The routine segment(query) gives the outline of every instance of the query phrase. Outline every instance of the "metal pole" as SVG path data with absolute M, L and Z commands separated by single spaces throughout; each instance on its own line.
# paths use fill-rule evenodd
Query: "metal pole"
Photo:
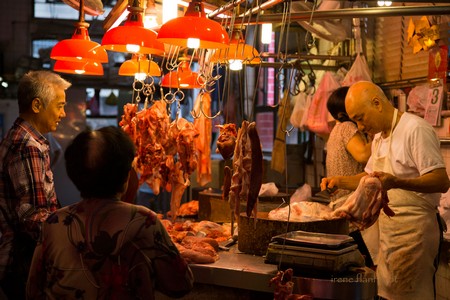
M 444 5 L 440 6 L 407 6 L 387 7 L 365 8 L 351 8 L 331 10 L 298 12 L 290 14 L 290 21 L 309 20 L 313 13 L 313 20 L 335 19 L 350 18 L 388 17 L 403 16 L 414 16 L 443 15 L 450 14 L 450 5 Z M 244 20 L 248 24 L 255 24 L 281 22 L 283 19 L 283 13 L 277 13 L 275 14 L 261 14 L 257 22 L 256 21 L 256 16 L 253 16 L 249 19 Z M 238 23 L 243 21 L 241 17 L 236 17 L 234 21 Z

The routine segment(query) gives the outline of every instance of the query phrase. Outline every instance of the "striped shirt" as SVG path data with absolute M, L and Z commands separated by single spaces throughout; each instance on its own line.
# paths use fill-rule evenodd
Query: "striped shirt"
M 58 203 L 55 192 L 52 172 L 50 168 L 49 144 L 45 137 L 23 119 L 17 118 L 13 126 L 8 132 L 6 136 L 0 143 L 0 224 L 0 280 L 6 268 L 11 262 L 10 253 L 15 230 L 27 231 L 35 240 L 39 236 L 41 224 L 51 212 L 58 208 Z

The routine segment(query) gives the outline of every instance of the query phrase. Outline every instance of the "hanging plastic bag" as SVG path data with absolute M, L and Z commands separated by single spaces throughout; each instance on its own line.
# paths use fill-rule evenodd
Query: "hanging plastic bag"
M 332 127 L 329 122 L 329 113 L 327 107 L 327 102 L 329 97 L 334 90 L 340 87 L 340 83 L 338 81 L 335 77 L 333 73 L 328 71 L 324 75 L 318 87 L 316 92 L 313 97 L 308 113 L 307 126 L 308 130 L 315 133 L 319 135 L 323 135 L 327 136 L 331 131 Z
M 354 62 L 351 68 L 346 75 L 342 82 L 342 86 L 349 86 L 353 84 L 354 83 L 361 81 L 372 81 L 368 65 L 366 60 L 364 56 L 358 53 Z
M 307 125 L 308 116 L 309 112 L 309 108 L 310 108 L 313 96 L 313 94 L 308 94 L 306 95 L 304 112 L 302 118 L 300 122 L 300 127 L 301 131 L 305 131 L 308 130 Z
M 305 92 L 299 92 L 298 95 L 295 95 L 292 100 L 294 103 L 293 109 L 292 113 L 290 117 L 290 122 L 294 127 L 299 128 L 301 127 L 301 121 L 305 112 L 306 106 L 307 97 Z

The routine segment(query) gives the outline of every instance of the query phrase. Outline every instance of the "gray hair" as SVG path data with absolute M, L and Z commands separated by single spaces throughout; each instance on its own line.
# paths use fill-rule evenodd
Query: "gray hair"
M 71 85 L 71 83 L 64 79 L 59 75 L 53 72 L 45 70 L 41 70 L 39 71 L 30 71 L 23 76 L 20 81 L 18 87 L 18 96 L 19 113 L 26 112 L 31 106 L 33 99 L 40 98 L 45 108 L 52 101 L 56 98 L 56 94 L 55 90 L 58 89 L 67 90 Z

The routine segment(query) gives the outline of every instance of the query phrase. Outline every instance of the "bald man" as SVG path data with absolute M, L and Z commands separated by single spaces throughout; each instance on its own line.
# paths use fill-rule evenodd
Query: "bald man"
M 384 189 L 388 191 L 389 205 L 396 215 L 390 218 L 381 212 L 377 223 L 362 232 L 372 256 L 377 265 L 378 293 L 380 297 L 391 300 L 400 299 L 435 299 L 434 287 L 435 259 L 437 258 L 441 233 L 437 208 L 441 194 L 449 190 L 450 182 L 440 150 L 440 142 L 432 126 L 422 118 L 412 114 L 398 111 L 387 98 L 381 88 L 371 82 L 358 82 L 351 86 L 346 97 L 346 110 L 350 118 L 356 122 L 359 130 L 373 136 L 372 153 L 363 173 L 353 176 L 337 176 L 324 178 L 321 183 L 321 188 L 332 187 L 347 189 L 356 189 L 361 178 L 368 174 L 374 174 L 380 178 Z

